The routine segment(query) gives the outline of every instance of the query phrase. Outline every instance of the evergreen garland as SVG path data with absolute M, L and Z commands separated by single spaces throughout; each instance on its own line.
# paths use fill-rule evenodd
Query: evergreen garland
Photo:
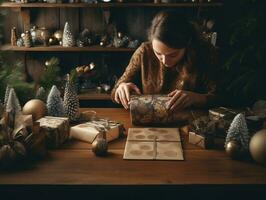
M 34 84 L 26 82 L 25 79 L 25 75 L 23 71 L 20 63 L 15 63 L 17 64 L 11 63 L 5 63 L 0 66 L 0 96 L 5 98 L 6 94 L 7 86 L 14 88 L 16 92 L 22 103 L 24 103 L 33 98 L 34 94 Z M 5 99 L 2 100 L 5 102 Z
M 48 66 L 47 64 L 46 68 L 43 73 L 40 81 L 40 85 L 47 91 L 54 85 L 58 85 L 59 84 L 61 80 L 60 78 L 60 74 L 59 59 L 55 57 L 52 57 L 48 62 L 47 60 Z

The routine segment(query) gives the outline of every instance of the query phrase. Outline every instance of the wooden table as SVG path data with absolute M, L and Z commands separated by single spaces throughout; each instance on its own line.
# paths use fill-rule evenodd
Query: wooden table
M 114 141 L 109 144 L 109 155 L 106 157 L 97 157 L 92 153 L 90 144 L 76 141 L 70 141 L 57 150 L 50 151 L 45 159 L 37 162 L 27 169 L 9 172 L 0 172 L 0 188 L 9 189 L 15 184 L 17 189 L 23 188 L 23 192 L 27 186 L 33 187 L 40 186 L 53 187 L 51 186 L 78 188 L 86 187 L 95 188 L 99 188 L 106 189 L 112 191 L 116 191 L 121 192 L 121 188 L 129 190 L 133 188 L 141 190 L 142 187 L 146 187 L 145 191 L 156 189 L 159 194 L 163 194 L 158 191 L 175 191 L 179 190 L 187 192 L 191 190 L 196 191 L 201 187 L 201 192 L 205 190 L 208 194 L 210 186 L 213 191 L 224 191 L 227 187 L 228 191 L 235 187 L 236 191 L 240 188 L 247 192 L 251 189 L 259 192 L 266 191 L 266 167 L 250 162 L 232 160 L 227 156 L 223 150 L 205 150 L 187 143 L 186 135 L 182 135 L 184 151 L 185 161 L 133 161 L 123 160 L 123 156 L 126 138 Z M 122 122 L 127 129 L 132 126 L 130 120 L 129 112 L 119 108 L 96 108 L 94 109 L 100 117 L 104 117 Z

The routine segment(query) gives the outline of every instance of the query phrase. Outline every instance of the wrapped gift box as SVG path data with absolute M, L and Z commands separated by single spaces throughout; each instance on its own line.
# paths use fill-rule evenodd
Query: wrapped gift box
M 40 126 L 45 129 L 46 137 L 46 141 L 49 148 L 57 148 L 66 141 L 69 137 L 69 122 L 68 118 L 60 117 L 56 117 L 46 116 L 42 118 L 37 121 L 40 122 Z
M 234 109 L 223 107 L 217 107 L 219 108 L 214 108 L 209 110 L 209 114 L 210 120 L 218 120 L 222 119 L 232 121 L 233 119 L 237 114 L 245 112 L 245 110 L 238 109 Z
M 210 120 L 209 116 L 202 116 L 197 119 L 196 119 L 190 124 L 189 129 L 189 143 L 194 144 L 206 149 L 215 148 L 219 147 L 224 145 L 224 143 L 226 135 L 227 127 L 231 124 L 227 124 L 225 120 L 222 119 L 217 121 L 211 120 Z
M 202 148 L 206 149 L 210 149 L 214 147 L 214 135 L 212 134 L 200 134 L 193 132 L 190 131 L 189 134 L 189 143 L 199 146 Z
M 106 132 L 106 138 L 108 142 L 109 142 L 119 137 L 124 134 L 125 130 L 122 124 L 118 122 L 104 119 L 96 119 L 88 122 L 84 123 L 71 127 L 70 132 L 70 138 L 72 138 L 80 140 L 86 142 L 92 143 L 100 133 L 105 132 Z
M 190 113 L 185 110 L 184 110 L 177 112 L 170 112 L 167 107 L 168 104 L 171 98 L 172 97 L 170 97 L 166 95 L 132 95 L 130 99 L 130 115 L 132 124 L 137 125 L 153 126 L 176 125 L 186 121 L 190 118 Z

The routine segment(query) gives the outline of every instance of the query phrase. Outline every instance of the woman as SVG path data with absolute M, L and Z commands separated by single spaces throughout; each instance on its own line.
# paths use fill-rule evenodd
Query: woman
M 144 43 L 136 50 L 131 59 L 130 62 L 121 78 L 117 82 L 112 92 L 111 96 L 114 101 L 123 105 L 125 109 L 129 109 L 130 94 L 134 93 L 141 94 L 167 94 L 171 98 L 167 107 L 170 111 L 174 111 L 187 108 L 192 106 L 199 107 L 203 107 L 213 105 L 217 100 L 215 93 L 216 87 L 211 78 L 213 78 L 213 69 L 215 69 L 215 63 L 214 48 L 200 38 L 194 26 L 185 17 L 180 15 L 173 11 L 164 11 L 157 14 L 153 20 L 149 32 L 149 41 Z

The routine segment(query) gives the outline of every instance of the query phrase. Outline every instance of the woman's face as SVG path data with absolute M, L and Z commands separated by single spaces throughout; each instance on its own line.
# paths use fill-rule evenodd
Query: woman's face
M 183 59 L 185 52 L 185 48 L 179 49 L 170 48 L 162 42 L 156 39 L 154 39 L 153 38 L 152 43 L 153 50 L 156 56 L 165 67 L 170 67 L 168 68 L 174 67 Z

